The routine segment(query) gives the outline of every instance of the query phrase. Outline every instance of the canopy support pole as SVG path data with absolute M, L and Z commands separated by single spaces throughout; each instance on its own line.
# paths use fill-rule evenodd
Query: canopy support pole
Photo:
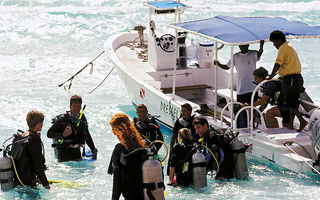
M 230 87 L 231 103 L 230 115 L 231 117 L 231 125 L 232 129 L 234 127 L 233 124 L 233 118 L 234 120 L 233 113 L 233 91 L 234 93 L 233 88 L 233 78 L 234 66 L 233 53 L 234 49 L 233 47 L 235 46 L 231 45 L 231 55 L 230 53 L 231 59 L 231 70 L 230 79 L 231 77 L 230 82 Z
M 217 70 L 218 72 L 217 67 L 219 66 L 215 65 L 214 66 L 214 86 L 215 90 L 214 101 L 214 121 L 217 121 L 217 103 L 218 99 L 217 94 Z M 214 59 L 217 63 L 218 57 L 218 43 L 219 42 L 215 41 L 215 57 Z

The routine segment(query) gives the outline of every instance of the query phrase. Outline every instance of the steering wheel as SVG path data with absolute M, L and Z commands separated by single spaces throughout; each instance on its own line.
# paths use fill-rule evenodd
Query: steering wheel
M 170 34 L 165 34 L 160 37 L 161 38 L 156 38 L 157 45 L 160 46 L 163 51 L 170 53 L 170 52 L 174 52 L 175 50 L 174 44 L 175 36 L 174 36 Z

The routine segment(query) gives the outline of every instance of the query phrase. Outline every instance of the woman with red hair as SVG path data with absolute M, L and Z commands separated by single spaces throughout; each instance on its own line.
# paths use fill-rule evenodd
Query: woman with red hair
M 142 177 L 141 170 L 143 162 L 147 156 L 147 152 L 146 145 L 143 139 L 135 128 L 133 124 L 127 115 L 123 113 L 118 113 L 113 116 L 109 122 L 112 128 L 113 133 L 116 135 L 120 142 L 114 148 L 108 170 L 108 174 L 113 174 L 113 185 L 112 200 L 119 200 L 121 193 L 126 200 L 135 199 L 144 199 L 143 194 L 142 183 Z

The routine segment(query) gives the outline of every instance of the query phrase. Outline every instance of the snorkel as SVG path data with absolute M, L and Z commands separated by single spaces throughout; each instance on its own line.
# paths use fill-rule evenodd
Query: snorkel
M 79 118 L 79 122 L 77 123 L 77 127 L 79 127 L 81 119 L 83 115 L 83 113 L 86 107 L 86 106 L 85 104 L 80 114 Z

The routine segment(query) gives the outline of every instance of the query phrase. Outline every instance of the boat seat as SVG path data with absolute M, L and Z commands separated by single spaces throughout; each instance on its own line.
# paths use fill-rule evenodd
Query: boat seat
M 194 90 L 199 89 L 204 89 L 211 88 L 211 86 L 204 84 L 202 84 L 200 85 L 184 86 L 176 87 L 175 90 L 176 91 Z M 172 87 L 168 88 L 161 88 L 161 89 L 164 93 L 168 93 L 172 92 Z

